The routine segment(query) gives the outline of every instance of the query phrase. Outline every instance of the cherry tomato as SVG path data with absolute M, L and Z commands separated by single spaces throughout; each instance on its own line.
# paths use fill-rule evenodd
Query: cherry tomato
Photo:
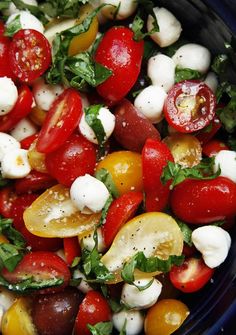
M 18 90 L 18 98 L 16 103 L 12 110 L 7 114 L 0 117 L 0 131 L 2 132 L 6 132 L 12 129 L 19 121 L 25 117 L 30 113 L 33 101 L 33 95 L 31 91 L 27 85 L 22 85 Z
M 194 292 L 200 290 L 212 277 L 214 273 L 214 269 L 209 268 L 202 259 L 198 258 L 187 258 L 181 266 L 173 266 L 169 274 L 171 282 L 175 287 L 183 292 L 188 293 Z
M 212 157 L 216 155 L 216 154 L 222 150 L 230 150 L 230 148 L 223 142 L 217 139 L 213 139 L 207 142 L 207 143 L 203 145 L 202 150 L 203 150 L 203 154 L 209 157 Z
M 55 179 L 53 179 L 50 175 L 36 171 L 32 170 L 26 177 L 19 179 L 18 178 L 15 182 L 15 190 L 17 194 L 21 194 L 38 191 L 45 190 L 49 188 L 57 183 Z
M 133 31 L 127 27 L 123 27 L 113 27 L 107 30 L 99 44 L 95 54 L 95 60 L 109 69 L 112 70 L 112 75 L 104 82 L 97 87 L 97 90 L 100 95 L 106 99 L 116 102 L 122 99 L 130 90 L 137 80 L 140 71 L 144 47 L 144 41 L 137 42 L 133 40 Z
M 196 134 L 196 136 L 202 145 L 206 144 L 209 140 L 211 140 L 221 127 L 221 122 L 217 116 L 215 116 L 208 126 L 207 126 L 200 131 L 200 132 Z
M 10 39 L 2 35 L 4 34 L 0 33 L 0 77 L 4 77 L 5 76 L 15 80 L 15 77 L 12 71 L 9 66 L 9 53 L 10 43 L 11 43 Z M 1 29 L 2 32 L 2 26 L 0 29 Z
M 0 215 L 1 215 L 6 218 L 10 218 L 11 216 L 11 211 L 12 203 L 16 198 L 17 197 L 14 191 L 12 186 L 7 186 L 0 190 Z
M 65 258 L 68 265 L 71 266 L 73 262 L 75 257 L 79 257 L 81 255 L 81 251 L 79 243 L 77 236 L 73 237 L 63 238 L 63 243 Z
M 48 112 L 42 109 L 37 106 L 36 106 L 34 107 L 33 107 L 30 114 L 29 113 L 29 117 L 36 125 L 41 126 L 42 126 L 45 120 L 47 113 Z
M 43 294 L 48 293 L 52 293 L 60 291 L 68 285 L 71 275 L 68 267 L 66 263 L 58 256 L 52 252 L 36 251 L 26 254 L 16 267 L 13 272 L 9 272 L 5 267 L 2 271 L 1 274 L 9 283 L 16 284 L 30 277 L 33 277 L 35 281 L 40 282 L 44 280 L 53 279 L 60 279 L 64 282 L 60 286 L 52 287 L 38 290 L 37 293 Z
M 49 43 L 45 36 L 39 32 L 35 30 L 31 29 L 20 29 L 13 37 L 10 45 L 9 52 L 9 64 L 11 69 L 17 78 L 22 82 L 32 82 L 43 74 L 48 68 L 51 62 L 51 48 Z
M 109 208 L 104 225 L 102 227 L 102 231 L 106 247 L 109 247 L 117 233 L 124 223 L 125 223 L 132 218 L 141 203 L 143 199 L 143 196 L 141 192 L 129 192 L 122 195 L 118 198 L 114 200 Z
M 33 300 L 32 312 L 31 313 L 34 325 L 35 325 L 40 335 L 67 335 L 72 334 L 73 327 L 78 310 L 80 304 L 83 298 L 82 294 L 77 288 L 68 287 L 63 291 L 52 294 L 42 295 L 35 296 Z
M 104 159 L 99 162 L 96 169 L 97 171 L 103 168 L 109 171 L 116 186 L 120 194 L 121 195 L 130 191 L 142 191 L 143 187 L 142 178 L 141 159 L 141 155 L 137 153 L 129 151 L 118 151 L 107 155 Z
M 2 21 L 0 21 L 0 36 L 3 36 L 5 29 L 4 22 Z
M 159 301 L 148 310 L 145 320 L 145 324 L 144 327 L 146 335 L 169 335 L 171 334 L 180 327 L 189 314 L 188 307 L 180 301 L 173 299 L 164 299 Z
M 235 205 L 236 201 L 236 184 L 227 178 L 223 177 L 218 177 L 212 180 L 201 180 L 187 179 L 174 188 L 171 194 L 170 201 L 170 205 L 175 215 L 182 220 L 194 224 L 207 224 L 215 221 L 222 220 L 228 217 L 236 216 L 236 209 Z
M 173 161 L 173 157 L 169 149 L 166 144 L 157 140 L 147 139 L 142 151 L 142 163 L 143 177 L 143 181 L 145 196 L 145 208 L 147 212 L 154 211 L 162 211 L 166 206 L 168 201 L 169 195 L 169 184 L 163 185 L 160 179 L 164 168 L 167 164 L 168 161 Z
M 79 308 L 75 323 L 75 335 L 91 335 L 90 331 L 87 326 L 87 324 L 94 325 L 100 322 L 110 321 L 111 317 L 111 311 L 108 303 L 106 299 L 97 291 L 91 290 L 86 295 Z
M 71 89 L 67 89 L 55 100 L 47 114 L 46 118 L 39 135 L 36 146 L 37 150 L 42 153 L 48 153 L 53 151 L 60 147 L 69 137 L 77 126 L 79 122 L 82 115 L 82 105 L 81 98 L 77 90 Z
M 163 109 L 165 117 L 168 123 L 174 128 L 180 132 L 186 133 L 190 133 L 201 129 L 207 126 L 213 119 L 215 114 L 216 104 L 216 100 L 214 95 L 208 86 L 201 82 L 195 81 L 184 81 L 176 84 L 171 88 L 165 101 L 164 107 Z
M 160 140 L 160 135 L 158 131 L 148 119 L 141 113 L 136 109 L 132 103 L 125 99 L 115 108 L 115 115 L 116 119 L 115 128 L 113 133 L 115 138 L 125 149 L 133 151 L 141 152 L 147 138 L 151 138 Z
M 90 142 L 81 135 L 77 134 L 72 134 L 59 148 L 52 152 L 46 155 L 45 161 L 48 172 L 60 183 L 64 185 L 69 187 L 77 177 L 85 175 L 86 173 L 93 175 L 95 169 L 96 159 L 96 148 L 94 144 Z
M 27 137 L 20 141 L 21 147 L 23 149 L 28 150 L 33 142 L 37 139 L 38 135 L 38 133 L 31 135 Z

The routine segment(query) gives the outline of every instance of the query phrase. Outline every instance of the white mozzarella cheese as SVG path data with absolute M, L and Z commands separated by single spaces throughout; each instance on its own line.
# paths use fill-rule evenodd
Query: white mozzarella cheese
M 204 81 L 207 86 L 211 89 L 213 93 L 217 93 L 216 92 L 218 85 L 218 79 L 215 73 L 213 72 L 209 72 L 206 77 Z
M 11 2 L 8 9 L 3 10 L 3 14 L 6 16 L 9 16 L 16 13 L 19 13 L 20 11 L 21 10 L 17 9 L 13 2 Z M 34 6 L 38 6 L 38 4 L 36 0 L 22 0 L 23 3 Z
M 166 92 L 168 92 L 175 82 L 175 64 L 173 60 L 169 57 L 163 54 L 157 54 L 149 59 L 148 61 L 147 72 L 148 76 L 151 80 L 152 84 L 155 85 L 162 87 Z
M 11 130 L 10 134 L 18 141 L 20 141 L 36 133 L 37 132 L 37 128 L 33 122 L 27 118 L 23 118 L 23 119 L 19 121 L 15 127 Z
M 236 153 L 235 151 L 227 150 L 221 150 L 216 154 L 214 164 L 214 172 L 216 172 L 220 166 L 221 171 L 220 174 L 220 176 L 228 178 L 234 182 L 236 183 Z
M 90 251 L 92 251 L 95 246 L 94 235 L 94 231 L 93 231 L 84 235 L 81 240 L 80 243 L 82 247 Z M 99 252 L 103 252 L 105 249 L 106 248 L 104 240 L 101 229 L 99 227 L 97 230 L 97 249 Z
M 149 36 L 161 47 L 166 47 L 174 43 L 179 39 L 182 29 L 180 22 L 177 19 L 172 13 L 165 8 L 162 8 L 156 7 L 153 9 L 156 17 L 159 28 L 159 31 L 154 33 Z M 147 30 L 150 31 L 153 29 L 153 25 L 154 19 L 151 15 L 148 16 L 147 25 Z
M 53 41 L 56 36 L 56 34 L 60 33 L 65 30 L 69 29 L 76 25 L 76 19 L 66 19 L 62 21 L 60 20 L 55 20 L 53 24 L 52 22 L 44 32 L 44 36 L 46 37 L 50 44 L 52 44 Z
M 6 26 L 11 22 L 19 15 L 20 15 L 20 20 L 21 28 L 24 29 L 33 29 L 41 33 L 42 35 L 44 32 L 44 27 L 40 20 L 38 19 L 33 15 L 27 11 L 20 11 L 20 12 L 10 15 L 6 23 Z
M 155 304 L 160 294 L 162 289 L 162 285 L 157 279 L 148 277 L 150 278 L 144 278 L 135 280 L 134 283 L 136 285 L 131 285 L 127 283 L 124 284 L 122 289 L 121 298 L 121 302 L 133 309 L 145 309 L 150 307 Z M 153 279 L 153 281 L 150 286 L 143 290 L 139 290 L 138 287 L 142 288 L 143 287 L 149 284 Z
M 86 277 L 85 276 L 80 270 L 76 269 L 73 274 L 73 279 L 81 279 L 81 281 L 79 285 L 77 287 L 79 290 L 85 294 L 93 289 L 91 287 L 86 280 Z
M 6 77 L 0 77 L 0 116 L 2 116 L 8 114 L 13 108 L 18 98 L 18 93 L 17 88 L 13 81 L 10 78 Z
M 1 163 L 1 168 L 2 176 L 5 178 L 13 179 L 22 178 L 28 175 L 31 170 L 27 155 L 28 151 L 23 149 L 14 149 L 3 156 Z
M 101 121 L 105 134 L 105 141 L 110 137 L 114 129 L 115 125 L 115 118 L 114 114 L 111 113 L 108 108 L 102 107 L 101 107 L 98 114 L 97 118 Z M 85 114 L 83 114 L 80 121 L 79 125 L 79 129 L 82 135 L 86 138 L 91 142 L 95 144 L 98 144 L 98 142 L 95 134 L 93 130 L 87 123 L 85 118 Z
M 4 156 L 4 155 L 16 149 L 19 149 L 20 147 L 20 143 L 12 136 L 8 134 L 1 132 L 0 133 L 0 160 L 1 162 Z
M 103 183 L 94 177 L 88 174 L 77 178 L 76 178 L 72 185 L 71 184 L 70 193 L 71 199 L 74 204 L 82 213 L 87 214 L 93 212 L 100 212 L 104 206 L 109 196 L 109 192 L 104 183 Z
M 127 18 L 132 15 L 135 11 L 137 7 L 137 2 L 134 0 L 100 0 L 100 4 L 107 4 L 107 6 L 103 7 L 101 11 L 104 16 L 110 19 L 113 19 L 115 14 L 116 16 L 114 17 L 118 20 L 122 20 Z
M 34 82 L 33 87 L 33 93 L 36 104 L 38 107 L 46 111 L 48 111 L 55 100 L 63 91 L 64 90 L 62 86 L 60 85 L 55 85 L 47 84 L 44 80 L 43 78 L 39 78 Z
M 135 107 L 153 123 L 157 123 L 161 121 L 163 117 L 163 106 L 167 95 L 165 91 L 162 87 L 154 85 L 150 85 L 140 92 L 135 99 L 134 103 Z
M 207 72 L 209 68 L 211 61 L 211 55 L 208 49 L 201 45 L 192 43 L 191 43 L 183 45 L 179 48 L 173 56 L 172 58 L 174 61 L 177 67 L 182 68 L 188 68 L 194 70 L 196 70 L 203 74 Z
M 144 324 L 144 317 L 142 313 L 140 311 L 136 310 L 123 310 L 121 311 L 113 314 L 112 320 L 113 324 L 116 329 L 116 330 L 121 331 L 125 324 L 125 334 L 128 335 L 138 335 L 142 331 Z
M 223 263 L 227 256 L 230 248 L 231 243 L 231 239 L 229 233 L 220 227 L 211 225 L 206 225 L 208 226 L 203 226 L 198 228 L 193 231 L 192 236 L 192 240 L 194 245 L 201 253 L 205 263 L 209 268 L 214 268 L 218 266 Z

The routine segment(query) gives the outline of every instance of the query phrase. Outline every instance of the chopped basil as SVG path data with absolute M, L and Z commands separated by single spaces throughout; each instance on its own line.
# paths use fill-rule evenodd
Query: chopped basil
M 188 68 L 183 68 L 183 69 L 176 67 L 175 72 L 175 83 L 177 83 L 181 81 L 195 79 L 200 79 L 202 76 L 200 72 L 199 71 Z
M 0 10 L 8 9 L 10 5 L 11 1 L 12 0 L 8 0 L 4 1 L 1 1 L 0 4 Z
M 192 231 L 189 226 L 185 223 L 179 220 L 180 219 L 175 219 L 180 228 L 182 232 L 184 241 L 187 245 L 191 247 L 192 245 Z
M 134 282 L 131 284 L 133 285 L 140 291 L 144 291 L 145 290 L 151 286 L 154 280 L 154 278 L 151 278 L 149 282 L 145 285 L 142 285 L 144 286 L 134 284 Z
M 99 145 L 102 151 L 105 151 L 104 146 L 106 139 L 106 134 L 103 127 L 101 120 L 98 118 L 99 112 L 102 107 L 102 105 L 92 105 L 90 106 L 84 110 L 85 114 L 85 119 L 87 123 L 92 129 L 94 132 Z
M 26 3 L 21 0 L 14 0 L 10 1 L 13 2 L 17 9 L 22 10 L 28 10 L 31 14 L 35 16 L 44 24 L 46 24 L 48 21 L 45 16 L 43 11 L 41 10 L 40 5 L 38 6 L 31 5 Z
M 105 222 L 106 218 L 109 208 L 113 201 L 113 197 L 110 195 L 105 204 L 102 210 L 102 214 L 99 222 L 98 227 L 103 225 Z
M 126 329 L 127 319 L 125 319 L 124 323 L 121 330 L 120 329 L 119 335 L 126 335 Z
M 10 219 L 2 218 L 0 215 L 0 234 L 2 234 L 7 237 L 7 239 L 13 243 L 16 247 L 20 248 L 24 248 L 26 244 L 24 239 L 22 235 L 15 229 L 12 226 L 13 221 Z
M 0 243 L 0 268 L 6 267 L 8 271 L 12 272 L 23 257 L 23 253 L 15 246 L 9 243 Z
M 111 309 L 114 313 L 120 312 L 123 308 L 122 304 L 119 302 L 113 299 L 109 298 L 108 297 L 108 302 Z
M 103 168 L 99 170 L 98 170 L 95 175 L 96 178 L 104 183 L 112 196 L 116 198 L 120 197 L 119 196 L 119 193 L 117 188 L 112 178 L 112 176 L 108 170 L 104 168 Z
M 222 84 L 218 86 L 216 94 L 217 100 L 218 103 L 222 97 L 223 96 L 227 96 L 228 103 L 223 107 L 217 109 L 217 114 L 220 119 L 221 122 L 225 128 L 227 132 L 232 133 L 233 133 L 236 128 L 236 85 L 232 85 L 227 82 L 223 82 Z
M 170 187 L 170 189 L 171 189 L 188 178 L 199 179 L 203 179 L 208 180 L 213 179 L 219 176 L 221 171 L 220 172 L 220 167 L 216 173 L 213 173 L 214 160 L 214 156 L 209 158 L 205 158 L 197 165 L 191 168 L 183 168 L 180 164 L 169 161 L 168 162 L 167 166 L 163 169 L 163 172 L 161 176 L 161 182 L 165 185 L 167 181 L 172 180 Z
M 230 134 L 228 138 L 228 139 L 227 143 L 231 150 L 232 150 L 236 151 L 236 138 L 231 135 L 233 134 Z
M 94 325 L 87 324 L 87 326 L 90 331 L 92 335 L 107 335 L 112 334 L 113 325 L 112 322 L 108 321 L 106 322 L 100 322 Z
M 212 63 L 211 68 L 217 75 L 221 75 L 220 74 L 225 72 L 227 64 L 228 65 L 229 60 L 227 55 L 225 54 L 218 54 L 214 59 Z
M 20 20 L 20 15 L 17 15 L 7 26 L 7 28 L 4 33 L 5 36 L 11 37 L 22 28 Z
M 38 4 L 42 12 L 46 15 L 50 17 L 57 17 L 59 16 L 63 18 L 77 18 L 79 15 L 79 11 L 82 5 L 87 3 L 90 1 L 88 0 L 47 0 L 42 3 L 43 4 Z

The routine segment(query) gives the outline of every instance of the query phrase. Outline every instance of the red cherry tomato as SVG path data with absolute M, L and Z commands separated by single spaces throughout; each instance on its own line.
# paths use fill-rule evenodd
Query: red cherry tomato
M 95 54 L 95 60 L 109 69 L 114 73 L 103 83 L 97 86 L 98 93 L 104 98 L 116 102 L 122 99 L 130 90 L 135 83 L 138 77 L 140 71 L 143 53 L 144 51 L 144 41 L 137 42 L 133 40 L 133 31 L 127 27 L 123 27 L 112 27 L 105 33 L 100 43 L 99 44 Z
M 90 331 L 87 326 L 87 324 L 94 325 L 100 322 L 110 321 L 111 317 L 111 311 L 108 303 L 106 299 L 98 292 L 92 290 L 87 293 L 81 304 L 76 318 L 75 325 L 75 335 L 91 335 Z
M 49 175 L 50 174 L 43 173 L 33 170 L 25 177 L 20 179 L 15 180 L 15 190 L 17 194 L 21 194 L 43 190 L 45 190 L 49 188 L 57 183 L 58 182 Z
M 168 161 L 173 161 L 173 157 L 169 149 L 166 144 L 157 140 L 147 139 L 142 151 L 142 161 L 143 179 L 143 183 L 145 195 L 145 208 L 147 212 L 154 211 L 162 211 L 166 206 L 168 201 L 169 195 L 169 183 L 162 185 L 160 178 L 164 168 L 167 164 Z
M 118 198 L 114 200 L 109 208 L 104 225 L 102 227 L 102 231 L 106 247 L 110 246 L 117 233 L 124 223 L 125 223 L 132 218 L 143 199 L 143 196 L 141 192 L 129 192 L 122 195 Z
M 199 141 L 200 141 L 201 145 L 203 145 L 207 143 L 207 142 L 211 140 L 221 127 L 221 122 L 217 116 L 214 117 L 214 118 L 207 127 L 203 128 L 196 136 Z
M 214 95 L 208 86 L 201 82 L 195 81 L 184 81 L 176 84 L 171 88 L 165 101 L 164 107 L 163 111 L 166 119 L 169 124 L 174 128 L 180 132 L 187 133 L 194 132 L 203 128 L 207 126 L 213 119 L 215 114 L 216 104 L 216 100 Z
M 3 37 L 2 27 L 1 25 L 0 30 L 0 77 L 4 77 L 5 76 L 14 80 L 15 80 L 15 77 L 12 71 L 9 66 L 9 53 L 10 43 L 11 43 L 10 39 L 4 36 Z
M 10 283 L 15 284 L 19 283 L 27 278 L 32 277 L 38 282 L 41 282 L 47 279 L 60 279 L 64 282 L 59 286 L 42 289 L 35 292 L 42 294 L 51 293 L 60 291 L 68 285 L 71 275 L 68 267 L 66 263 L 58 256 L 52 252 L 36 251 L 26 254 L 16 267 L 13 272 L 9 272 L 5 267 L 1 272 L 1 275 Z
M 46 155 L 45 161 L 48 172 L 62 184 L 66 186 L 70 186 L 77 177 L 87 174 L 93 174 L 95 169 L 96 159 L 96 149 L 94 144 L 90 142 L 81 135 L 77 134 L 72 134 L 59 148 L 52 152 Z
M 80 256 L 81 254 L 81 249 L 79 244 L 78 237 L 74 236 L 76 237 L 72 237 L 64 238 L 63 241 L 64 252 L 67 264 L 70 266 L 72 265 L 74 258 Z
M 31 29 L 20 29 L 13 37 L 10 45 L 9 52 L 9 64 L 11 69 L 15 75 L 21 82 L 25 82 L 30 83 L 42 75 L 48 68 L 51 62 L 51 48 L 49 43 L 45 36 L 39 32 L 35 30 Z
M 181 266 L 173 266 L 169 274 L 171 282 L 175 287 L 183 292 L 188 293 L 194 292 L 200 290 L 212 277 L 214 273 L 214 269 L 209 268 L 202 259 L 194 258 L 187 258 Z
M 1 215 L 6 218 L 10 218 L 11 216 L 11 211 L 12 203 L 16 198 L 17 197 L 14 191 L 12 186 L 7 186 L 9 187 L 4 187 L 4 188 L 0 190 L 0 215 Z
M 230 148 L 223 142 L 217 139 L 212 139 L 214 140 L 211 140 L 202 146 L 202 150 L 203 154 L 209 157 L 215 156 L 216 154 L 222 150 L 230 150 Z
M 212 180 L 201 180 L 187 179 L 174 188 L 171 194 L 170 201 L 170 205 L 175 215 L 182 220 L 194 224 L 207 224 L 216 221 L 223 220 L 228 217 L 236 216 L 236 184 L 227 178 L 223 177 L 218 177 Z
M 0 21 L 0 35 L 1 37 L 4 33 L 5 29 L 4 22 L 2 21 Z
M 7 114 L 5 115 L 0 117 L 0 131 L 2 132 L 6 132 L 12 129 L 19 121 L 25 117 L 30 113 L 33 101 L 33 95 L 31 91 L 28 86 L 24 85 L 23 85 L 19 88 L 18 93 L 18 98 L 16 103 L 12 110 Z
M 20 141 L 21 147 L 23 149 L 28 150 L 33 142 L 38 138 L 38 133 L 31 135 L 27 137 Z
M 132 103 L 125 99 L 115 108 L 115 115 L 116 119 L 115 128 L 113 134 L 118 143 L 120 143 L 125 149 L 133 151 L 141 152 L 147 138 L 151 138 L 155 139 L 160 140 L 160 135 L 158 131 L 148 119 L 141 113 L 136 109 Z
M 195 253 L 196 255 L 196 248 L 193 246 L 190 247 L 190 246 L 185 243 L 184 242 L 183 251 L 182 253 L 186 256 L 184 257 L 190 257 L 194 255 Z
M 76 90 L 72 89 L 67 89 L 55 100 L 47 114 L 46 118 L 41 129 L 36 146 L 38 151 L 44 153 L 48 153 L 53 151 L 60 147 L 69 137 L 77 126 L 79 122 L 82 115 L 82 105 L 81 98 L 79 94 Z

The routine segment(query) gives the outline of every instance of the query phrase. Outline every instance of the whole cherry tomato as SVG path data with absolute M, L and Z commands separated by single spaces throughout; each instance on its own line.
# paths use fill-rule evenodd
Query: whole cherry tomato
M 21 82 L 25 82 L 30 83 L 42 75 L 48 68 L 51 62 L 51 48 L 49 43 L 45 36 L 39 32 L 33 29 L 20 29 L 13 37 L 9 49 L 9 64 L 11 69 L 14 74 Z
M 42 153 L 48 153 L 53 151 L 60 147 L 69 137 L 77 126 L 79 122 L 82 115 L 82 105 L 81 98 L 79 94 L 76 90 L 72 89 L 67 89 L 55 100 L 47 114 L 46 118 L 39 134 L 36 146 L 37 150 Z
M 194 224 L 207 224 L 215 221 L 222 220 L 228 217 L 236 216 L 236 184 L 227 178 L 223 177 L 218 177 L 211 180 L 203 180 L 187 179 L 175 187 L 171 193 L 170 202 L 171 209 L 178 218 L 186 222 Z
M 100 322 L 110 321 L 111 317 L 111 311 L 108 303 L 106 299 L 97 291 L 91 290 L 86 295 L 79 308 L 75 323 L 75 335 L 87 335 L 91 334 L 87 326 L 89 324 L 94 325 Z
M 77 177 L 85 175 L 86 173 L 93 175 L 95 169 L 96 159 L 96 148 L 94 144 L 90 142 L 85 138 L 81 135 L 77 134 L 72 134 L 59 148 L 52 152 L 47 154 L 46 155 L 45 161 L 48 172 L 60 183 L 66 186 L 70 186 Z
M 179 132 L 189 133 L 194 132 L 203 128 L 207 126 L 213 119 L 215 115 L 216 104 L 216 100 L 214 95 L 208 86 L 201 82 L 195 81 L 183 81 L 176 84 L 171 88 L 165 101 L 164 107 L 163 109 L 165 117 L 168 123 Z
M 4 77 L 5 76 L 13 79 L 14 80 L 15 80 L 15 76 L 9 66 L 9 50 L 11 41 L 10 40 L 8 37 L 3 36 L 2 26 L 1 24 L 0 31 L 1 29 L 0 36 L 0 77 Z M 2 22 L 1 23 L 2 25 Z
M 15 182 L 15 190 L 17 194 L 23 194 L 29 192 L 33 192 L 38 191 L 45 190 L 49 188 L 57 183 L 57 181 L 48 174 L 39 172 L 34 170 L 32 170 L 26 177 L 19 179 L 18 178 Z
M 230 150 L 230 148 L 223 142 L 217 139 L 213 139 L 211 140 L 202 146 L 203 154 L 209 157 L 215 156 L 219 151 L 224 150 Z
M 169 184 L 163 185 L 160 179 L 164 168 L 167 164 L 168 161 L 173 161 L 173 157 L 169 149 L 166 144 L 157 140 L 151 139 L 147 139 L 142 151 L 142 161 L 143 181 L 145 196 L 145 208 L 147 212 L 154 211 L 162 211 L 166 206 L 168 201 L 169 195 Z
M 104 35 L 100 43 L 99 44 L 95 54 L 95 60 L 112 71 L 112 75 L 104 82 L 97 86 L 97 90 L 100 95 L 106 99 L 117 102 L 123 98 L 130 90 L 137 80 L 141 67 L 142 58 L 144 50 L 144 41 L 137 42 L 133 40 L 134 35 L 131 29 L 124 27 L 117 27 L 117 26 L 109 29 Z
M 187 258 L 181 266 L 173 266 L 169 274 L 171 282 L 175 287 L 183 292 L 188 293 L 197 291 L 201 289 L 212 277 L 214 273 L 214 269 L 209 268 L 204 262 L 202 258 L 195 258 Z
M 6 218 L 11 218 L 11 209 L 13 201 L 17 198 L 17 196 L 14 191 L 12 186 L 6 186 L 0 190 L 0 215 L 1 215 Z

